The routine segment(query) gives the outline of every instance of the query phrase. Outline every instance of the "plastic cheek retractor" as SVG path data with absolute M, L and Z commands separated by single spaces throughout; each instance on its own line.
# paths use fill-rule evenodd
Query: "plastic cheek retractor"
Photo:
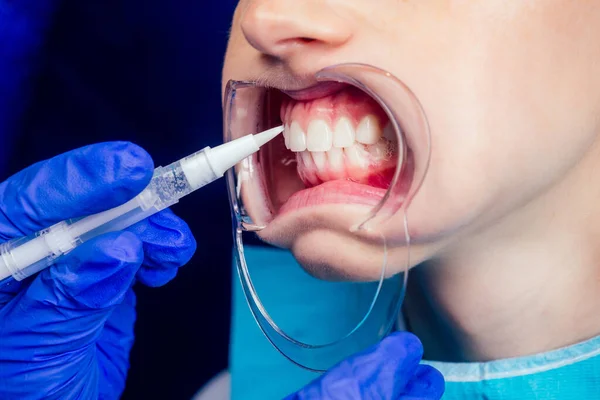
M 227 174 L 232 209 L 235 251 L 241 284 L 254 318 L 270 342 L 291 361 L 309 370 L 324 371 L 347 357 L 376 343 L 389 333 L 398 319 L 410 263 L 409 251 L 410 241 L 406 211 L 424 178 L 430 159 L 430 138 L 427 120 L 418 100 L 402 82 L 385 71 L 363 64 L 343 64 L 320 70 L 315 77 L 318 82 L 330 82 L 365 93 L 379 105 L 389 120 L 386 135 L 395 148 L 391 155 L 396 166 L 387 188 L 368 189 L 379 196 L 375 202 L 359 204 L 344 198 L 342 188 L 332 198 L 325 185 L 305 187 L 296 174 L 301 157 L 285 148 L 288 138 L 281 137 L 262 148 L 260 152 L 244 160 Z M 258 86 L 253 82 L 229 81 L 225 99 L 225 137 L 227 141 L 282 124 L 280 109 L 286 95 L 276 90 Z M 318 190 L 333 199 L 332 203 L 290 211 L 290 202 L 316 195 Z M 342 282 L 314 278 L 344 275 L 346 267 L 348 277 L 365 282 Z

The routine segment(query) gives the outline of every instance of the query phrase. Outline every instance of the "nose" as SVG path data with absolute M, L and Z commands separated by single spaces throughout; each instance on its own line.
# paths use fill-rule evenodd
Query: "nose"
M 251 2 L 242 17 L 241 27 L 247 41 L 255 48 L 262 53 L 284 61 L 289 58 L 299 53 L 304 53 L 309 47 L 334 48 L 342 45 L 348 41 L 352 34 L 350 27 L 347 21 L 339 15 L 329 1 L 317 0 L 257 0 Z

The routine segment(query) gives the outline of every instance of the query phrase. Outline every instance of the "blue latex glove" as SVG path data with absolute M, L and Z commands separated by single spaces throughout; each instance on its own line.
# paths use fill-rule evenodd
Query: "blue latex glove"
M 300 391 L 286 398 L 286 400 L 415 400 L 439 400 L 443 394 L 445 385 L 442 375 L 432 367 L 419 364 L 423 353 L 422 345 L 417 337 L 407 332 L 399 332 L 391 335 L 375 346 L 349 359 L 342 362 Z
M 163 211 L 123 232 L 106 234 L 83 244 L 64 257 L 61 261 L 24 282 L 13 282 L 0 288 L 0 399 L 117 399 L 123 391 L 129 364 L 128 359 L 134 336 L 135 309 L 134 280 L 153 287 L 164 284 L 174 277 L 178 268 L 189 260 L 195 249 L 196 244 L 186 224 L 169 211 Z M 0 242 L 26 235 L 64 219 L 91 214 L 123 203 L 136 195 L 148 184 L 153 172 L 153 162 L 146 152 L 133 144 L 118 142 L 85 147 L 29 167 L 0 184 Z

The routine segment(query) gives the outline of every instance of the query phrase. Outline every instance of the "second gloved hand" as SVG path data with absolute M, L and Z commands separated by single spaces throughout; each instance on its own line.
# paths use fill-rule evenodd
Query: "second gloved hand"
M 197 246 L 187 225 L 170 211 L 163 211 L 123 232 L 106 234 L 81 245 L 52 266 L 24 282 L 14 282 L 0 287 L 0 398 L 4 400 L 19 399 L 118 399 L 124 389 L 135 320 L 135 296 L 131 287 L 136 280 L 150 286 L 162 286 L 174 277 L 178 268 L 189 261 Z M 141 148 L 128 143 L 105 143 L 76 150 L 37 164 L 24 170 L 0 184 L 0 242 L 27 235 L 65 219 L 92 214 L 122 204 L 139 193 L 149 183 L 154 167 L 151 159 Z
M 286 398 L 285 400 L 438 400 L 443 396 L 445 384 L 441 373 L 430 366 L 420 364 L 423 348 L 417 337 L 410 333 L 404 332 L 397 332 L 384 339 L 377 345 L 340 363 L 322 376 L 298 392 Z

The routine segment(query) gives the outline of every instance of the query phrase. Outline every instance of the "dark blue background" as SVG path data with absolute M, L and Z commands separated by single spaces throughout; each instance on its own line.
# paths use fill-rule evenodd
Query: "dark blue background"
M 51 33 L 41 75 L 35 89 L 35 99 L 27 114 L 25 134 L 20 137 L 9 167 L 13 172 L 32 163 L 79 146 L 106 140 L 130 140 L 144 147 L 154 158 L 156 165 L 165 165 L 204 146 L 217 144 L 221 139 L 220 75 L 227 37 L 235 1 L 133 0 L 70 0 L 63 3 Z M 231 235 L 229 210 L 224 182 L 218 182 L 173 207 L 190 225 L 198 240 L 198 251 L 191 263 L 182 269 L 175 281 L 160 289 L 137 288 L 139 318 L 136 325 L 137 340 L 132 353 L 132 366 L 124 399 L 187 399 L 212 376 L 226 367 L 229 331 Z

